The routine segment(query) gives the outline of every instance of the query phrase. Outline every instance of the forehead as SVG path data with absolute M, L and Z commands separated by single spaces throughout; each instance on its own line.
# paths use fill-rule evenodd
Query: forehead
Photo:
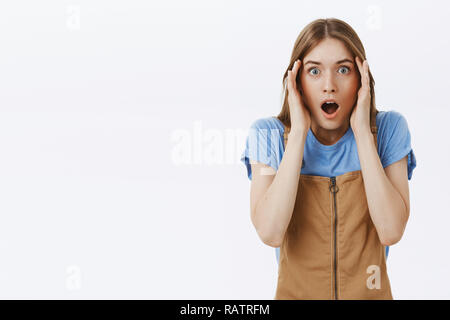
M 310 60 L 316 61 L 320 62 L 324 64 L 333 64 L 337 61 L 346 58 L 353 60 L 353 56 L 351 52 L 347 48 L 342 41 L 332 38 L 327 38 L 319 42 L 315 47 L 314 47 L 304 56 L 303 61 Z

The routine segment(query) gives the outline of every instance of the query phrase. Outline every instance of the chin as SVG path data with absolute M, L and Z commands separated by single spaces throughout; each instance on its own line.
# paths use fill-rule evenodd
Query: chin
M 342 123 L 323 123 L 319 125 L 324 129 L 329 130 L 335 130 L 340 128 L 341 126 L 342 128 Z
M 335 130 L 340 128 L 344 125 L 345 121 L 342 119 L 336 119 L 330 120 L 324 119 L 322 115 L 320 113 L 319 115 L 319 119 L 317 122 L 317 116 L 315 119 L 316 124 L 317 124 L 322 128 L 328 130 Z

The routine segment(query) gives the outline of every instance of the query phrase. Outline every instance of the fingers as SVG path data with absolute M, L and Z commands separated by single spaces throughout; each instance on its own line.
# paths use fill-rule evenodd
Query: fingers
M 301 64 L 301 62 L 299 59 L 295 61 L 293 67 L 293 74 L 295 80 L 295 76 L 296 77 Z
M 361 77 L 361 86 L 365 88 L 366 89 L 368 89 L 370 84 L 369 69 L 367 60 L 364 60 L 361 64 L 361 59 L 358 57 L 355 58 Z
M 292 70 L 288 70 L 288 79 L 287 83 L 289 91 L 291 91 L 294 89 L 296 89 L 296 80 L 297 74 L 301 64 L 301 62 L 300 60 L 296 60 L 293 65 Z
M 288 70 L 287 83 L 287 88 L 289 92 L 292 92 L 292 85 L 291 74 L 291 70 Z

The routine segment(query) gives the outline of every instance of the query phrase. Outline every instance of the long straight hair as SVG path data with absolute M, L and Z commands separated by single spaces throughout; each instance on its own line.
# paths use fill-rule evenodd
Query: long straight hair
M 287 81 L 288 71 L 292 69 L 295 61 L 299 59 L 303 61 L 304 56 L 321 41 L 327 38 L 333 38 L 342 41 L 348 50 L 353 54 L 353 58 L 358 57 L 363 61 L 366 60 L 365 50 L 361 41 L 357 34 L 349 24 L 341 20 L 333 18 L 318 19 L 311 22 L 301 31 L 295 42 L 291 56 L 289 65 L 283 76 L 283 89 L 282 94 L 284 97 L 281 112 L 276 116 L 284 125 L 290 128 L 291 124 L 286 85 Z M 378 111 L 375 106 L 375 95 L 374 88 L 375 82 L 369 69 L 371 103 L 370 104 L 370 121 L 372 132 L 377 129 L 372 127 L 372 123 L 375 123 L 376 115 Z M 297 90 L 302 93 L 300 81 L 300 75 L 303 68 L 303 63 L 299 70 L 296 78 Z M 359 79 L 361 79 L 358 68 L 354 68 L 358 71 Z

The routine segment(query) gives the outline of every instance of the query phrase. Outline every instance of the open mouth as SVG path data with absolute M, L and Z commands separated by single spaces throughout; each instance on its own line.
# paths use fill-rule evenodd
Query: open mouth
M 339 106 L 338 104 L 334 102 L 329 103 L 325 102 L 327 103 L 323 103 L 321 107 L 324 112 L 330 115 L 334 114 L 337 110 L 338 110 Z

